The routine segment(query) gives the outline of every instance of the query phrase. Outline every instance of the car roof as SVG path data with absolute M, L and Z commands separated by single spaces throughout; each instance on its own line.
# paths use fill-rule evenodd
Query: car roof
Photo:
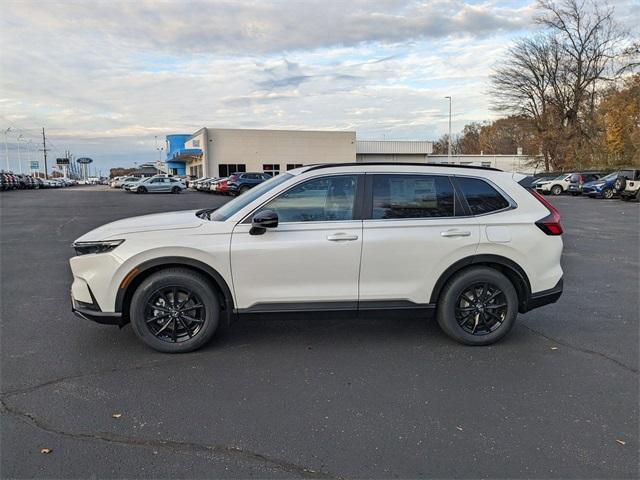
M 379 166 L 408 167 L 433 167 L 444 168 L 467 169 L 474 169 L 488 171 L 503 171 L 497 168 L 472 165 L 448 164 L 427 163 L 407 162 L 346 162 L 344 163 L 328 164 L 330 163 L 313 165 L 308 166 L 304 171 L 311 171 L 325 168 L 344 167 L 356 167 Z

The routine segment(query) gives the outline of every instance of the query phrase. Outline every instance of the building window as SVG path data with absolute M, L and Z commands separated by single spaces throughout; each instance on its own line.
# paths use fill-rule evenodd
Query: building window
M 239 173 L 246 172 L 246 164 L 219 164 L 219 177 L 227 177 L 234 173 Z
M 280 166 L 279 164 L 263 164 L 263 172 L 272 176 L 278 175 L 279 174 Z
M 483 161 L 482 163 L 481 161 L 481 166 L 484 167 L 491 167 L 491 162 Z
M 192 143 L 193 148 L 199 148 L 200 146 L 200 140 L 193 140 Z
M 302 167 L 304 165 L 302 164 L 286 164 L 287 170 L 290 170 Z

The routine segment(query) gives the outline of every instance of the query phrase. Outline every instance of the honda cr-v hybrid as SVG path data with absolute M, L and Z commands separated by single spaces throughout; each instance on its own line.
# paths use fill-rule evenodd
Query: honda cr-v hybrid
M 487 345 L 503 337 L 512 328 L 517 314 L 556 301 L 562 293 L 562 231 L 557 210 L 536 192 L 525 190 L 508 173 L 491 169 L 410 164 L 336 164 L 301 167 L 270 179 L 217 209 L 163 213 L 116 221 L 89 232 L 73 243 L 78 256 L 71 258 L 73 311 L 79 316 L 102 323 L 122 325 L 130 321 L 137 336 L 150 347 L 166 352 L 187 352 L 204 345 L 218 328 L 245 314 L 326 313 L 333 316 L 339 311 L 359 315 L 390 310 L 434 316 L 448 336 L 464 344 Z

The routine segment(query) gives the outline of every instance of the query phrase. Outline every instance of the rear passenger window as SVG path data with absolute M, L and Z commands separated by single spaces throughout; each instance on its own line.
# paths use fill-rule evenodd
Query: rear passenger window
M 425 175 L 373 175 L 373 204 L 372 219 L 412 218 L 449 217 L 454 216 L 454 190 L 448 177 Z
M 461 177 L 457 177 L 457 181 L 465 197 L 473 215 L 484 214 L 507 208 L 510 204 L 497 190 L 484 180 L 475 178 Z

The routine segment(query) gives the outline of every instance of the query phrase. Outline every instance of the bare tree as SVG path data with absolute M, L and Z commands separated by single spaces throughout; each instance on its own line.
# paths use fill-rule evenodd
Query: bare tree
M 625 37 L 625 33 L 618 27 L 613 17 L 613 9 L 607 6 L 602 7 L 596 0 L 540 0 L 538 4 L 541 14 L 537 22 L 545 28 L 544 33 L 536 37 L 519 40 L 510 49 L 504 62 L 495 69 L 491 79 L 495 108 L 517 114 L 523 114 L 531 117 L 539 134 L 547 169 L 573 163 L 588 135 L 588 129 L 581 123 L 591 117 L 595 105 L 594 98 L 602 83 L 612 79 L 616 72 L 615 59 L 619 52 L 618 46 Z

